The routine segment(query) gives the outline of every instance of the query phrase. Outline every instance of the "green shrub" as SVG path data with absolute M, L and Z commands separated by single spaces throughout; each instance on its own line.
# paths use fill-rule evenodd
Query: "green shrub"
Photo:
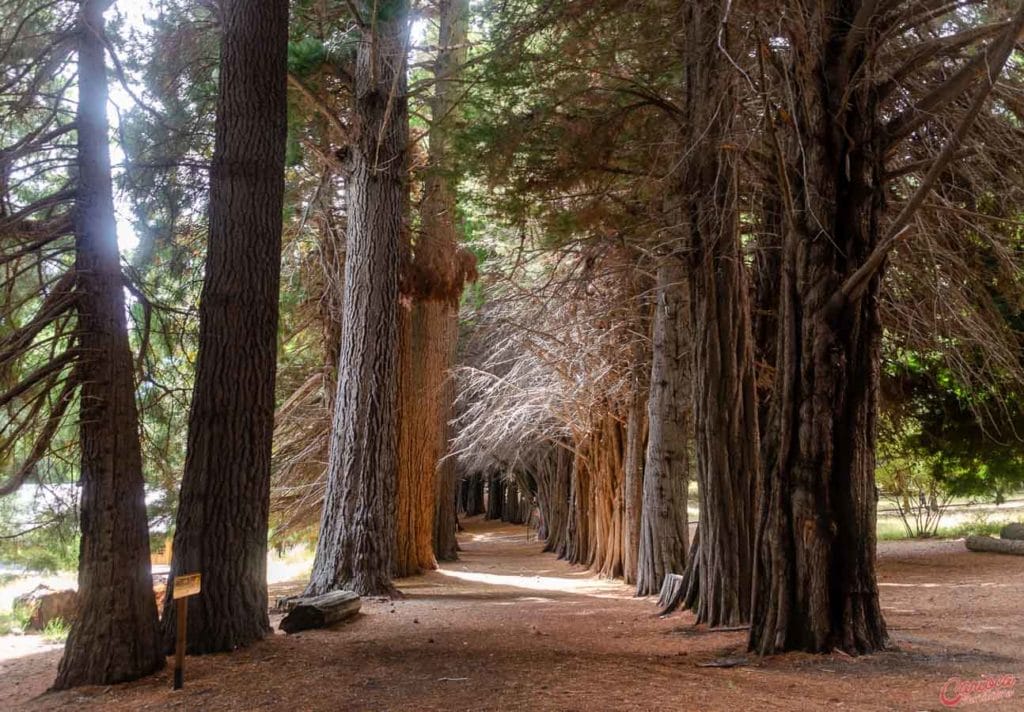
M 23 633 L 28 622 L 29 616 L 29 610 L 15 606 L 14 610 L 0 611 L 0 635 L 19 635 Z
M 61 618 L 54 618 L 47 623 L 42 634 L 44 639 L 52 643 L 65 643 L 71 626 Z

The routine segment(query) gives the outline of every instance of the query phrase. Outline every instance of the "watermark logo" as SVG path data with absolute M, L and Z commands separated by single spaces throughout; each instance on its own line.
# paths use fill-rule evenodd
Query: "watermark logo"
M 1011 674 L 1002 674 L 998 675 L 983 675 L 978 678 L 966 679 L 955 677 L 949 678 L 941 687 L 939 697 L 942 704 L 950 708 L 998 701 L 1008 699 L 1014 696 L 1016 681 L 1016 677 Z

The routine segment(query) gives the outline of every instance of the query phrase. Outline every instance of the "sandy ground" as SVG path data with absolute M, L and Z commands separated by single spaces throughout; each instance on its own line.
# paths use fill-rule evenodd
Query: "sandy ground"
M 983 710 L 1024 710 L 1024 558 L 965 552 L 960 541 L 884 542 L 880 545 L 880 592 L 896 650 L 866 657 L 789 655 L 760 660 L 744 654 L 745 632 L 713 632 L 693 627 L 690 613 L 657 618 L 653 599 L 633 599 L 629 586 L 597 579 L 540 551 L 523 528 L 472 520 L 461 537 L 462 559 L 427 575 L 398 582 L 406 597 L 396 601 L 367 600 L 359 618 L 334 630 L 311 631 L 292 636 L 279 634 L 235 654 L 188 658 L 184 691 L 171 691 L 171 670 L 125 685 L 45 694 L 59 660 L 60 648 L 8 650 L 11 638 L 0 639 L 0 709 L 243 710 L 645 710 L 941 710 L 940 691 L 951 677 L 970 680 L 1009 674 L 1021 682 L 1012 698 L 966 707 Z M 710 662 L 746 657 L 744 665 L 727 668 L 705 667 Z M 272 597 L 298 589 L 302 582 L 272 586 Z

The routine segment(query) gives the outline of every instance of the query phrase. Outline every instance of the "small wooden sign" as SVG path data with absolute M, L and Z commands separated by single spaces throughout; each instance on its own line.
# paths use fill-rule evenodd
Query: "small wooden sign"
M 173 585 L 173 598 L 175 600 L 188 597 L 200 593 L 201 589 L 201 573 L 184 575 L 175 577 Z
M 187 630 L 187 598 L 200 593 L 201 589 L 201 574 L 195 573 L 175 577 L 173 583 L 173 599 L 175 600 L 177 629 L 175 652 L 174 689 L 181 689 L 183 685 L 183 675 L 184 657 L 187 646 L 186 634 Z

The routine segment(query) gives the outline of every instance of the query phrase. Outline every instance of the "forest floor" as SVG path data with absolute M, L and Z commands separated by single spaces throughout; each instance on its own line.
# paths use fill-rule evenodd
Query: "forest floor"
M 883 606 L 896 650 L 866 657 L 792 654 L 760 660 L 745 653 L 746 632 L 714 632 L 694 627 L 689 612 L 658 619 L 653 599 L 633 599 L 630 586 L 594 577 L 545 553 L 525 528 L 471 519 L 460 537 L 461 559 L 427 575 L 398 581 L 403 599 L 367 599 L 358 618 L 335 629 L 276 636 L 233 654 L 187 658 L 185 689 L 171 691 L 171 669 L 134 683 L 43 694 L 54 676 L 61 651 L 56 645 L 37 651 L 7 646 L 12 638 L 0 639 L 0 709 L 219 710 L 453 710 L 486 709 L 541 710 L 807 710 L 828 708 L 858 710 L 940 710 L 942 690 L 955 697 L 951 677 L 967 681 L 1010 674 L 1021 683 L 1008 700 L 972 704 L 976 710 L 1024 709 L 1024 557 L 966 552 L 961 541 L 903 541 L 879 543 L 879 576 Z M 302 581 L 272 586 L 272 597 L 301 590 Z

